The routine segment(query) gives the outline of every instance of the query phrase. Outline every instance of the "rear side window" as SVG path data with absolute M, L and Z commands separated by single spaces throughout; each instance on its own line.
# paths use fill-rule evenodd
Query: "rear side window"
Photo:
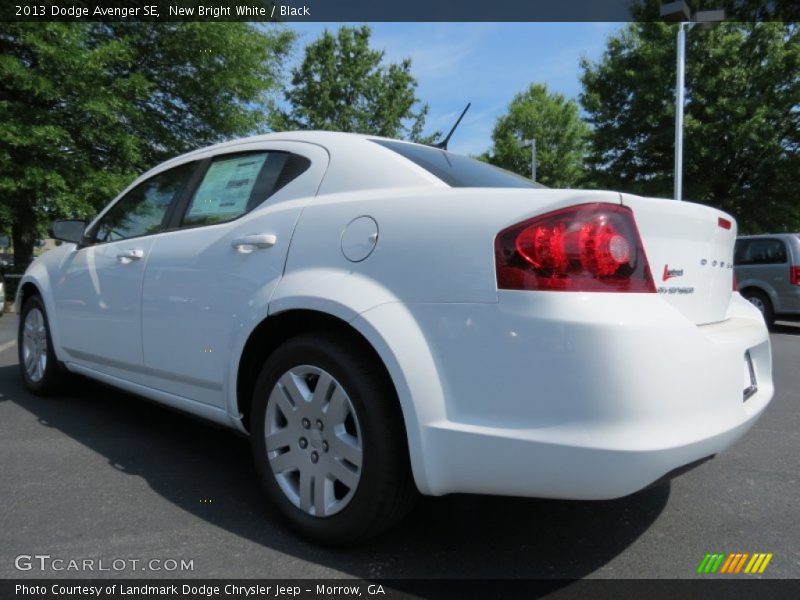
M 220 157 L 212 161 L 191 199 L 181 224 L 182 227 L 188 227 L 213 224 L 233 220 L 255 208 L 279 189 L 298 176 L 308 168 L 310 161 L 303 157 L 285 152 L 259 152 Z
M 487 187 L 510 188 L 542 188 L 546 187 L 521 176 L 477 160 L 432 147 L 417 144 L 374 139 L 369 140 L 395 152 L 426 170 L 452 187 Z
M 751 265 L 774 264 L 782 264 L 787 262 L 787 252 L 786 247 L 783 241 L 779 239 L 769 238 L 763 239 L 754 239 L 740 240 L 736 241 L 734 260 L 735 265 Z

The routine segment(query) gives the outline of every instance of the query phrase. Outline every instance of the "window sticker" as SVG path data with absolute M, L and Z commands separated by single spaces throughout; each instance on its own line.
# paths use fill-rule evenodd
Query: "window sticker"
M 199 187 L 196 192 L 187 216 L 190 219 L 201 219 L 209 217 L 221 218 L 233 218 L 246 212 L 249 199 L 257 178 L 267 157 L 267 153 L 258 155 L 248 155 L 212 163 Z

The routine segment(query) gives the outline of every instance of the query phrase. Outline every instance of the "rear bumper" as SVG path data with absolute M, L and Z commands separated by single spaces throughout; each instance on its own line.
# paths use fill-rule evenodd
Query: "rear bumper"
M 433 351 L 446 403 L 444 417 L 421 425 L 428 493 L 438 494 L 461 492 L 576 499 L 609 499 L 637 492 L 675 469 L 725 450 L 747 431 L 763 412 L 773 395 L 769 336 L 758 312 L 738 295 L 734 296 L 725 322 L 697 327 L 656 296 L 642 294 L 618 295 L 503 292 L 496 305 L 416 305 L 413 310 Z M 759 389 L 747 401 L 743 401 L 744 355 L 750 351 Z
M 743 435 L 757 419 L 757 415 L 736 426 L 693 442 L 661 447 L 629 449 L 615 449 L 611 447 L 588 447 L 577 445 L 568 434 L 550 444 L 528 437 L 519 437 L 508 431 L 443 427 L 433 435 L 440 458 L 447 466 L 447 479 L 439 481 L 438 493 L 461 492 L 550 498 L 596 500 L 617 498 L 631 494 L 647 487 L 676 469 L 725 450 Z

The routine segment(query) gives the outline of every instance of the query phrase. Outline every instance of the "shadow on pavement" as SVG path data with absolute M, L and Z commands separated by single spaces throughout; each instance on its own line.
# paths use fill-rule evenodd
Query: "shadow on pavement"
M 145 479 L 152 490 L 183 509 L 234 534 L 298 558 L 339 570 L 357 578 L 579 578 L 590 574 L 626 549 L 651 525 L 663 509 L 671 492 L 668 483 L 616 501 L 578 502 L 459 495 L 423 499 L 408 519 L 383 537 L 356 548 L 330 550 L 305 543 L 286 530 L 276 512 L 263 500 L 255 477 L 247 439 L 80 378 L 69 396 L 58 398 L 37 398 L 23 390 L 16 365 L 0 367 L 0 387 L 6 397 L 37 417 L 42 426 L 54 428 L 105 457 L 110 467 Z M 213 505 L 198 504 L 198 498 L 214 495 Z

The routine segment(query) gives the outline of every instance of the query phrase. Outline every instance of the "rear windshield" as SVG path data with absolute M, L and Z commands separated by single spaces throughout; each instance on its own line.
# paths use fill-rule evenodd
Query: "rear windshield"
M 395 152 L 426 170 L 452 187 L 487 187 L 510 188 L 542 188 L 546 187 L 521 176 L 477 160 L 432 147 L 417 144 L 374 139 L 371 141 Z

